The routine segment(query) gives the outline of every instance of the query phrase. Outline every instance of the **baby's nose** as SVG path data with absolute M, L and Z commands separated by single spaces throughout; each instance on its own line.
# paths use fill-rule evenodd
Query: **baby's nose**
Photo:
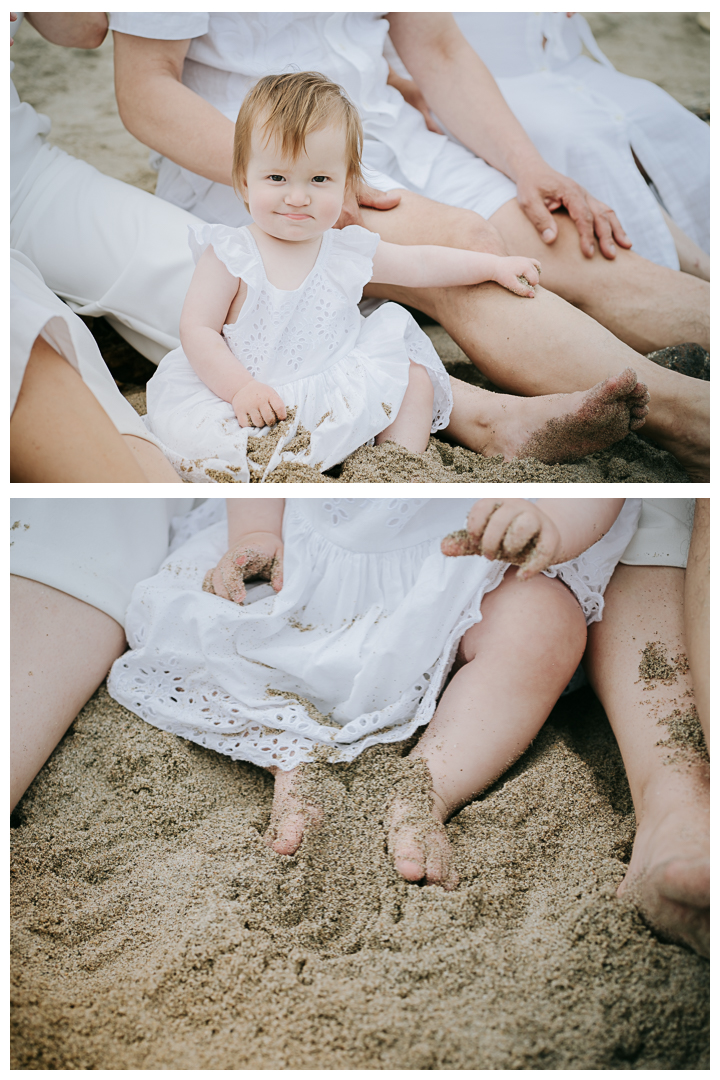
M 299 186 L 290 189 L 286 194 L 285 201 L 289 204 L 297 206 L 302 205 L 307 205 L 310 200 L 308 192 L 303 187 Z

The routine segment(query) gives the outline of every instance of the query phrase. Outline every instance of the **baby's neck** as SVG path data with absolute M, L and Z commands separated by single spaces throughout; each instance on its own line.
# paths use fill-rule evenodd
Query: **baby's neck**
M 324 234 L 306 240 L 298 241 L 286 240 L 275 237 L 263 231 L 257 224 L 253 223 L 249 227 L 261 254 L 268 281 L 277 288 L 284 291 L 293 291 L 301 286 L 316 263 Z

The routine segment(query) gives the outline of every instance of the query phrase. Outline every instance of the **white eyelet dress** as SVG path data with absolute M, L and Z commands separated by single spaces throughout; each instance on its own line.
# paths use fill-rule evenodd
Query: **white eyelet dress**
M 234 758 L 289 770 L 327 747 L 331 760 L 350 761 L 372 744 L 400 741 L 430 721 L 463 633 L 480 620 L 483 596 L 500 584 L 508 565 L 475 556 L 448 558 L 440 550 L 441 538 L 464 525 L 475 499 L 303 499 L 287 500 L 283 525 L 285 549 L 284 584 L 278 595 L 267 585 L 250 586 L 244 606 L 201 591 L 204 575 L 227 551 L 227 529 L 223 506 L 211 499 L 182 521 L 187 541 L 170 555 L 156 575 L 135 587 L 125 626 L 131 650 L 114 663 L 108 684 L 111 696 L 149 723 Z M 575 594 L 589 623 L 601 619 L 604 589 L 637 526 L 641 500 L 628 499 L 608 534 L 577 558 L 545 572 L 561 578 Z
M 199 482 L 248 482 L 265 478 L 282 461 L 294 461 L 326 471 L 385 429 L 396 416 L 408 385 L 409 359 L 426 366 L 435 389 L 432 431 L 446 427 L 453 406 L 449 378 L 431 343 L 406 310 L 396 304 L 386 304 L 365 319 L 357 309 L 363 287 L 372 278 L 372 259 L 380 237 L 356 225 L 324 233 L 316 264 L 300 287 L 290 291 L 277 289 L 267 278 L 260 253 L 249 229 L 214 224 L 191 228 L 191 247 L 196 260 L 209 244 L 232 274 L 247 284 L 247 296 L 236 323 L 223 326 L 222 335 L 230 350 L 256 379 L 274 388 L 295 416 L 264 467 L 248 459 L 248 439 L 266 436 L 273 428 L 241 428 L 230 404 L 217 397 L 196 374 L 181 348 L 165 356 L 147 387 L 147 426 L 183 479 Z

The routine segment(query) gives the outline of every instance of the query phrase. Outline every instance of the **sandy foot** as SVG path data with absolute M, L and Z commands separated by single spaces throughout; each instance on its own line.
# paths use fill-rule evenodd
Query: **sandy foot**
M 298 781 L 301 775 L 302 765 L 289 771 L 275 770 L 275 785 L 270 824 L 264 839 L 270 848 L 278 854 L 291 856 L 295 854 L 301 845 L 304 834 L 309 825 L 318 824 L 322 819 L 322 809 L 303 799 L 298 789 Z
M 501 403 L 502 423 L 493 426 L 490 440 L 481 450 L 485 456 L 503 455 L 506 459 L 531 458 L 550 464 L 573 461 L 614 444 L 643 425 L 648 412 L 649 393 L 630 367 L 604 381 L 587 391 L 530 398 L 513 398 L 512 411 L 507 410 L 504 395 Z
M 451 846 L 443 826 L 447 815 L 441 800 L 432 791 L 433 808 L 420 809 L 416 803 L 398 796 L 391 802 L 385 818 L 388 851 L 393 857 L 396 871 L 408 881 L 412 882 L 441 885 L 447 890 L 454 890 L 459 882 L 459 876 L 453 867 Z
M 709 957 L 709 908 L 710 886 L 709 845 L 709 816 L 695 805 L 673 800 L 669 805 L 658 805 L 657 811 L 645 813 L 639 826 L 628 871 L 617 893 L 635 905 L 649 924 L 665 938 L 687 945 L 702 956 Z

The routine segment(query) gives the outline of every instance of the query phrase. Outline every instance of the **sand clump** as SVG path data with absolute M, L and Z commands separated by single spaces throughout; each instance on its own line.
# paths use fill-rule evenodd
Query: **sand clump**
M 264 842 L 274 788 L 270 774 L 155 729 L 112 701 L 102 687 L 84 709 L 21 803 L 13 818 L 13 1069 L 707 1069 L 708 963 L 681 946 L 660 942 L 628 902 L 614 896 L 630 855 L 634 829 L 632 805 L 619 754 L 606 721 L 589 689 L 564 699 L 528 753 L 484 797 L 465 808 L 447 825 L 461 884 L 455 892 L 408 884 L 397 876 L 385 848 L 383 819 L 388 801 L 408 781 L 407 745 L 375 746 L 348 765 L 313 764 L 305 778 L 322 816 L 294 858 L 278 856 Z
M 685 710 L 675 709 L 667 716 L 660 719 L 657 724 L 666 729 L 667 737 L 658 741 L 657 745 L 671 750 L 672 752 L 667 760 L 671 764 L 694 764 L 701 760 L 709 763 L 709 755 L 696 707 L 692 704 Z
M 638 670 L 639 678 L 645 682 L 648 689 L 654 689 L 657 681 L 666 686 L 676 683 L 678 675 L 688 674 L 689 668 L 687 657 L 683 654 L 679 654 L 671 659 L 668 655 L 667 645 L 660 642 L 647 642 L 641 653 L 641 660 Z

